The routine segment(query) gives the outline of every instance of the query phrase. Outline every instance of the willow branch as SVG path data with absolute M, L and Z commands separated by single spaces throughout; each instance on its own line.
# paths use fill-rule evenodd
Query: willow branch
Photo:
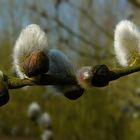
M 125 68 L 118 70 L 111 70 L 105 65 L 98 65 L 94 67 L 92 67 L 92 73 L 93 73 L 91 78 L 91 82 L 92 86 L 101 87 L 107 86 L 110 82 L 116 80 L 120 78 L 131 74 L 136 72 L 140 71 L 140 66 L 134 66 Z
M 28 79 L 18 79 L 20 78 L 5 75 L 8 87 L 8 89 L 15 89 L 20 88 L 26 86 L 33 86 L 37 85 L 41 86 L 54 85 L 76 85 L 78 84 L 76 78 L 74 77 L 70 77 L 57 74 L 53 75 L 47 74 L 43 74 L 45 75 L 41 75 L 41 76 Z M 120 78 L 131 74 L 136 72 L 140 71 L 140 66 L 136 66 L 125 68 L 118 70 L 109 70 L 107 66 L 105 65 L 100 65 L 103 67 L 99 67 L 99 69 L 95 71 L 95 67 L 93 67 L 93 74 L 91 78 L 95 82 L 91 81 L 93 82 L 93 86 L 100 87 L 108 86 L 109 82 L 116 80 Z M 106 69 L 108 70 L 105 70 Z
M 140 70 L 140 66 L 131 66 L 133 67 L 128 67 L 120 70 L 116 70 L 112 71 L 116 74 L 112 77 L 112 80 L 116 80 L 122 77 L 132 74 L 136 72 L 139 72 Z
M 68 77 L 61 75 L 56 75 L 58 74 L 53 75 L 47 74 L 43 74 L 45 75 L 40 75 L 42 76 L 38 77 L 27 79 L 20 79 L 16 77 L 7 77 L 8 88 L 11 89 L 15 89 L 20 88 L 26 86 L 33 86 L 37 85 L 41 86 L 48 85 L 73 85 L 77 84 L 77 83 L 76 79 L 72 77 Z

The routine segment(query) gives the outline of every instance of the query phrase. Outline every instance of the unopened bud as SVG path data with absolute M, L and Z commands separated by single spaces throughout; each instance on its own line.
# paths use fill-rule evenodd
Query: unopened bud
M 109 75 L 110 71 L 106 65 L 96 65 L 96 66 L 92 68 L 92 81 L 91 82 L 93 86 L 99 87 L 103 87 L 107 85 L 108 85 L 110 80 L 109 81 L 110 76 L 109 78 L 110 74 Z
M 67 90 L 64 94 L 64 96 L 71 100 L 74 100 L 82 96 L 84 92 L 84 89 L 77 85 L 72 86 L 69 90 Z
M 33 77 L 47 72 L 49 68 L 49 61 L 47 56 L 41 51 L 37 51 L 33 52 L 30 56 L 27 57 L 23 63 L 23 70 L 25 74 L 29 77 Z
M 106 65 L 97 65 L 93 67 L 90 66 L 84 67 L 79 70 L 77 74 L 77 78 L 79 85 L 86 89 L 93 86 L 98 87 L 103 87 L 109 84 L 110 78 L 110 72 L 111 72 Z
M 2 80 L 0 83 L 0 106 L 2 106 L 6 104 L 9 100 L 9 96 L 8 89 L 6 85 Z

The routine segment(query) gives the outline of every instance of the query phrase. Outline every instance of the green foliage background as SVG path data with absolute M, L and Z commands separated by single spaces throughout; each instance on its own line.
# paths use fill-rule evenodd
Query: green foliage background
M 37 100 L 43 111 L 49 112 L 52 118 L 54 137 L 57 140 L 93 140 L 91 139 L 100 140 L 140 140 L 140 110 L 135 106 L 140 104 L 140 96 L 136 94 L 136 90 L 140 87 L 139 73 L 131 75 L 113 82 L 108 86 L 104 88 L 96 88 L 88 89 L 82 97 L 74 101 L 71 101 L 62 96 L 56 96 L 49 91 L 46 87 L 31 87 L 24 89 L 10 90 L 10 100 L 8 104 L 0 108 L 0 136 L 7 135 L 11 137 L 15 136 L 32 137 L 39 139 L 42 131 L 39 127 L 28 119 L 27 114 L 27 110 L 30 103 Z M 93 43 L 97 44 L 97 46 L 92 46 L 80 40 L 79 48 L 77 48 L 73 35 L 71 32 L 69 37 L 70 43 L 66 39 L 66 44 L 62 42 L 57 43 L 57 48 L 65 52 L 72 61 L 75 62 L 77 69 L 85 65 L 105 64 L 113 69 L 120 68 L 116 62 L 113 52 L 113 38 L 109 39 L 102 29 L 97 27 L 94 23 L 88 22 L 87 17 L 80 13 L 79 23 L 80 29 L 80 34 L 85 36 Z M 53 24 L 49 20 L 49 18 L 42 19 L 38 12 L 41 11 L 41 3 L 46 4 L 43 0 L 39 3 L 34 1 L 32 2 L 40 8 L 37 12 L 33 11 L 30 11 L 26 5 L 28 2 L 23 5 L 19 3 L 19 7 L 14 8 L 14 0 L 10 0 L 9 3 L 8 15 L 9 15 L 6 28 L 4 28 L 5 37 L 0 40 L 0 69 L 7 74 L 12 74 L 12 49 L 17 36 L 22 28 L 23 20 L 21 17 L 25 18 L 26 13 L 31 23 L 43 24 Z M 119 20 L 128 15 L 131 11 L 134 15 L 136 23 L 139 23 L 138 16 L 140 10 L 133 7 L 129 9 L 128 2 L 125 4 L 126 8 L 121 7 L 121 3 L 126 2 L 121 0 L 113 0 L 102 1 L 94 0 L 95 4 L 93 10 L 88 3 L 89 1 L 80 0 L 83 6 L 91 15 L 95 21 L 98 21 L 101 26 L 113 36 L 113 31 L 115 26 Z M 60 36 L 61 30 L 62 27 L 57 26 L 58 33 L 56 36 Z M 20 17 L 14 16 L 14 12 L 16 13 L 20 11 L 21 12 Z M 50 32 L 46 30 L 49 37 Z M 77 57 L 72 57 L 75 53 Z M 72 53 L 72 56 L 68 55 Z M 2 8 L 0 10 L 4 11 Z M 99 7 L 103 6 L 103 8 Z M 52 30 L 54 29 L 48 28 Z M 54 41 L 50 42 L 50 44 Z
M 77 100 L 71 101 L 62 96 L 56 96 L 49 94 L 47 96 L 48 91 L 43 87 L 29 87 L 28 89 L 24 89 L 10 90 L 10 100 L 8 104 L 0 108 L 0 135 L 13 135 L 12 130 L 16 130 L 14 135 L 22 136 L 31 137 L 36 136 L 38 139 L 42 130 L 28 119 L 27 114 L 27 109 L 29 104 L 33 101 L 37 101 L 40 105 L 42 107 L 42 111 L 46 111 L 49 112 L 52 118 L 53 126 L 53 130 L 55 135 L 55 139 L 72 140 L 88 140 L 92 138 L 99 140 L 131 140 L 135 138 L 138 139 L 140 138 L 139 130 L 140 126 L 139 112 L 132 109 L 132 113 L 126 112 L 127 113 L 122 112 L 123 108 L 127 103 L 130 100 L 135 103 L 139 102 L 138 96 L 135 96 L 135 88 L 139 86 L 139 74 L 135 74 L 118 80 L 113 82 L 108 86 L 104 88 L 95 88 L 87 90 L 83 96 Z M 2 45 L 4 50 L 0 52 L 0 60 L 3 60 L 1 64 L 1 68 L 7 73 L 11 73 L 12 60 L 10 55 L 12 50 L 10 45 L 9 45 L 8 41 L 4 41 Z M 138 113 L 138 117 L 134 117 L 134 113 Z M 6 56 L 7 59 L 2 59 Z M 26 133 L 27 129 L 30 132 Z

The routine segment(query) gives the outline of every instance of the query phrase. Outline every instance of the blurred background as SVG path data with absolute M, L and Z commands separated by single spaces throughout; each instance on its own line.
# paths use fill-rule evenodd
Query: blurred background
M 0 140 L 40 140 L 41 130 L 36 124 L 30 121 L 27 115 L 28 106 L 32 102 L 38 102 L 42 110 L 47 112 L 51 115 L 53 133 L 54 135 L 54 140 L 93 140 L 91 139 L 100 140 L 140 140 L 140 134 L 140 74 L 136 73 L 113 82 L 108 86 L 104 88 L 95 88 L 87 90 L 84 95 L 75 101 L 71 101 L 46 87 L 31 87 L 14 90 L 10 90 L 11 97 L 9 103 L 0 108 Z M 123 19 L 128 19 L 133 21 L 140 27 L 140 0 L 0 0 L 0 69 L 4 71 L 5 73 L 10 74 L 12 70 L 12 50 L 15 42 L 22 28 L 32 23 L 36 23 L 42 27 L 48 35 L 50 47 L 59 49 L 65 53 L 71 60 L 77 69 L 83 66 L 88 65 L 105 64 L 113 69 L 120 68 L 115 59 L 113 50 L 114 28 L 119 21 Z

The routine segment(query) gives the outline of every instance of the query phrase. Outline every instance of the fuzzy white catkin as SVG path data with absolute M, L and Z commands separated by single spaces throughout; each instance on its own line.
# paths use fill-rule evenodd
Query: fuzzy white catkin
M 17 40 L 13 51 L 13 60 L 14 70 L 18 76 L 22 79 L 26 78 L 27 77 L 24 73 L 23 71 L 22 64 L 23 63 L 25 58 L 27 57 L 33 52 L 37 50 L 39 50 L 43 51 L 46 56 L 48 57 L 49 61 L 49 67 L 48 74 L 58 74 L 64 76 L 75 76 L 76 74 L 75 69 L 73 65 L 69 59 L 60 51 L 56 49 L 51 49 L 48 47 L 48 43 L 47 36 L 43 30 L 37 25 L 33 24 L 31 24 L 21 31 L 20 35 Z M 68 91 L 71 91 L 72 86 L 66 85 L 64 86 L 54 86 L 55 88 L 56 89 L 64 93 Z
M 0 71 L 0 80 L 3 80 L 4 79 L 4 75 L 2 71 Z
M 114 48 L 116 56 L 117 59 L 120 65 L 125 67 L 126 66 L 130 65 L 129 62 L 133 56 L 133 54 L 137 52 L 138 54 L 140 51 L 140 32 L 138 28 L 135 24 L 130 21 L 126 20 L 121 20 L 123 21 L 120 21 L 116 27 L 114 37 L 115 41 L 114 42 Z
M 50 130 L 45 130 L 41 136 L 42 140 L 53 140 L 53 132 Z
M 21 65 L 23 61 L 25 58 L 26 57 L 33 52 L 37 50 L 43 50 L 47 48 L 48 48 L 48 41 L 46 33 L 37 25 L 36 24 L 33 24 L 29 25 L 22 30 L 17 40 L 16 41 L 13 51 L 13 66 L 15 73 L 16 71 L 17 77 L 18 75 L 21 79 L 25 78 L 25 74 L 23 73 Z
M 38 124 L 39 124 L 41 128 L 46 129 L 51 129 L 52 126 L 51 119 L 50 115 L 46 112 L 42 114 L 41 115 L 38 119 Z
M 33 102 L 29 105 L 28 110 L 28 117 L 31 119 L 36 120 L 40 117 L 41 111 L 41 109 L 38 103 L 37 102 Z

